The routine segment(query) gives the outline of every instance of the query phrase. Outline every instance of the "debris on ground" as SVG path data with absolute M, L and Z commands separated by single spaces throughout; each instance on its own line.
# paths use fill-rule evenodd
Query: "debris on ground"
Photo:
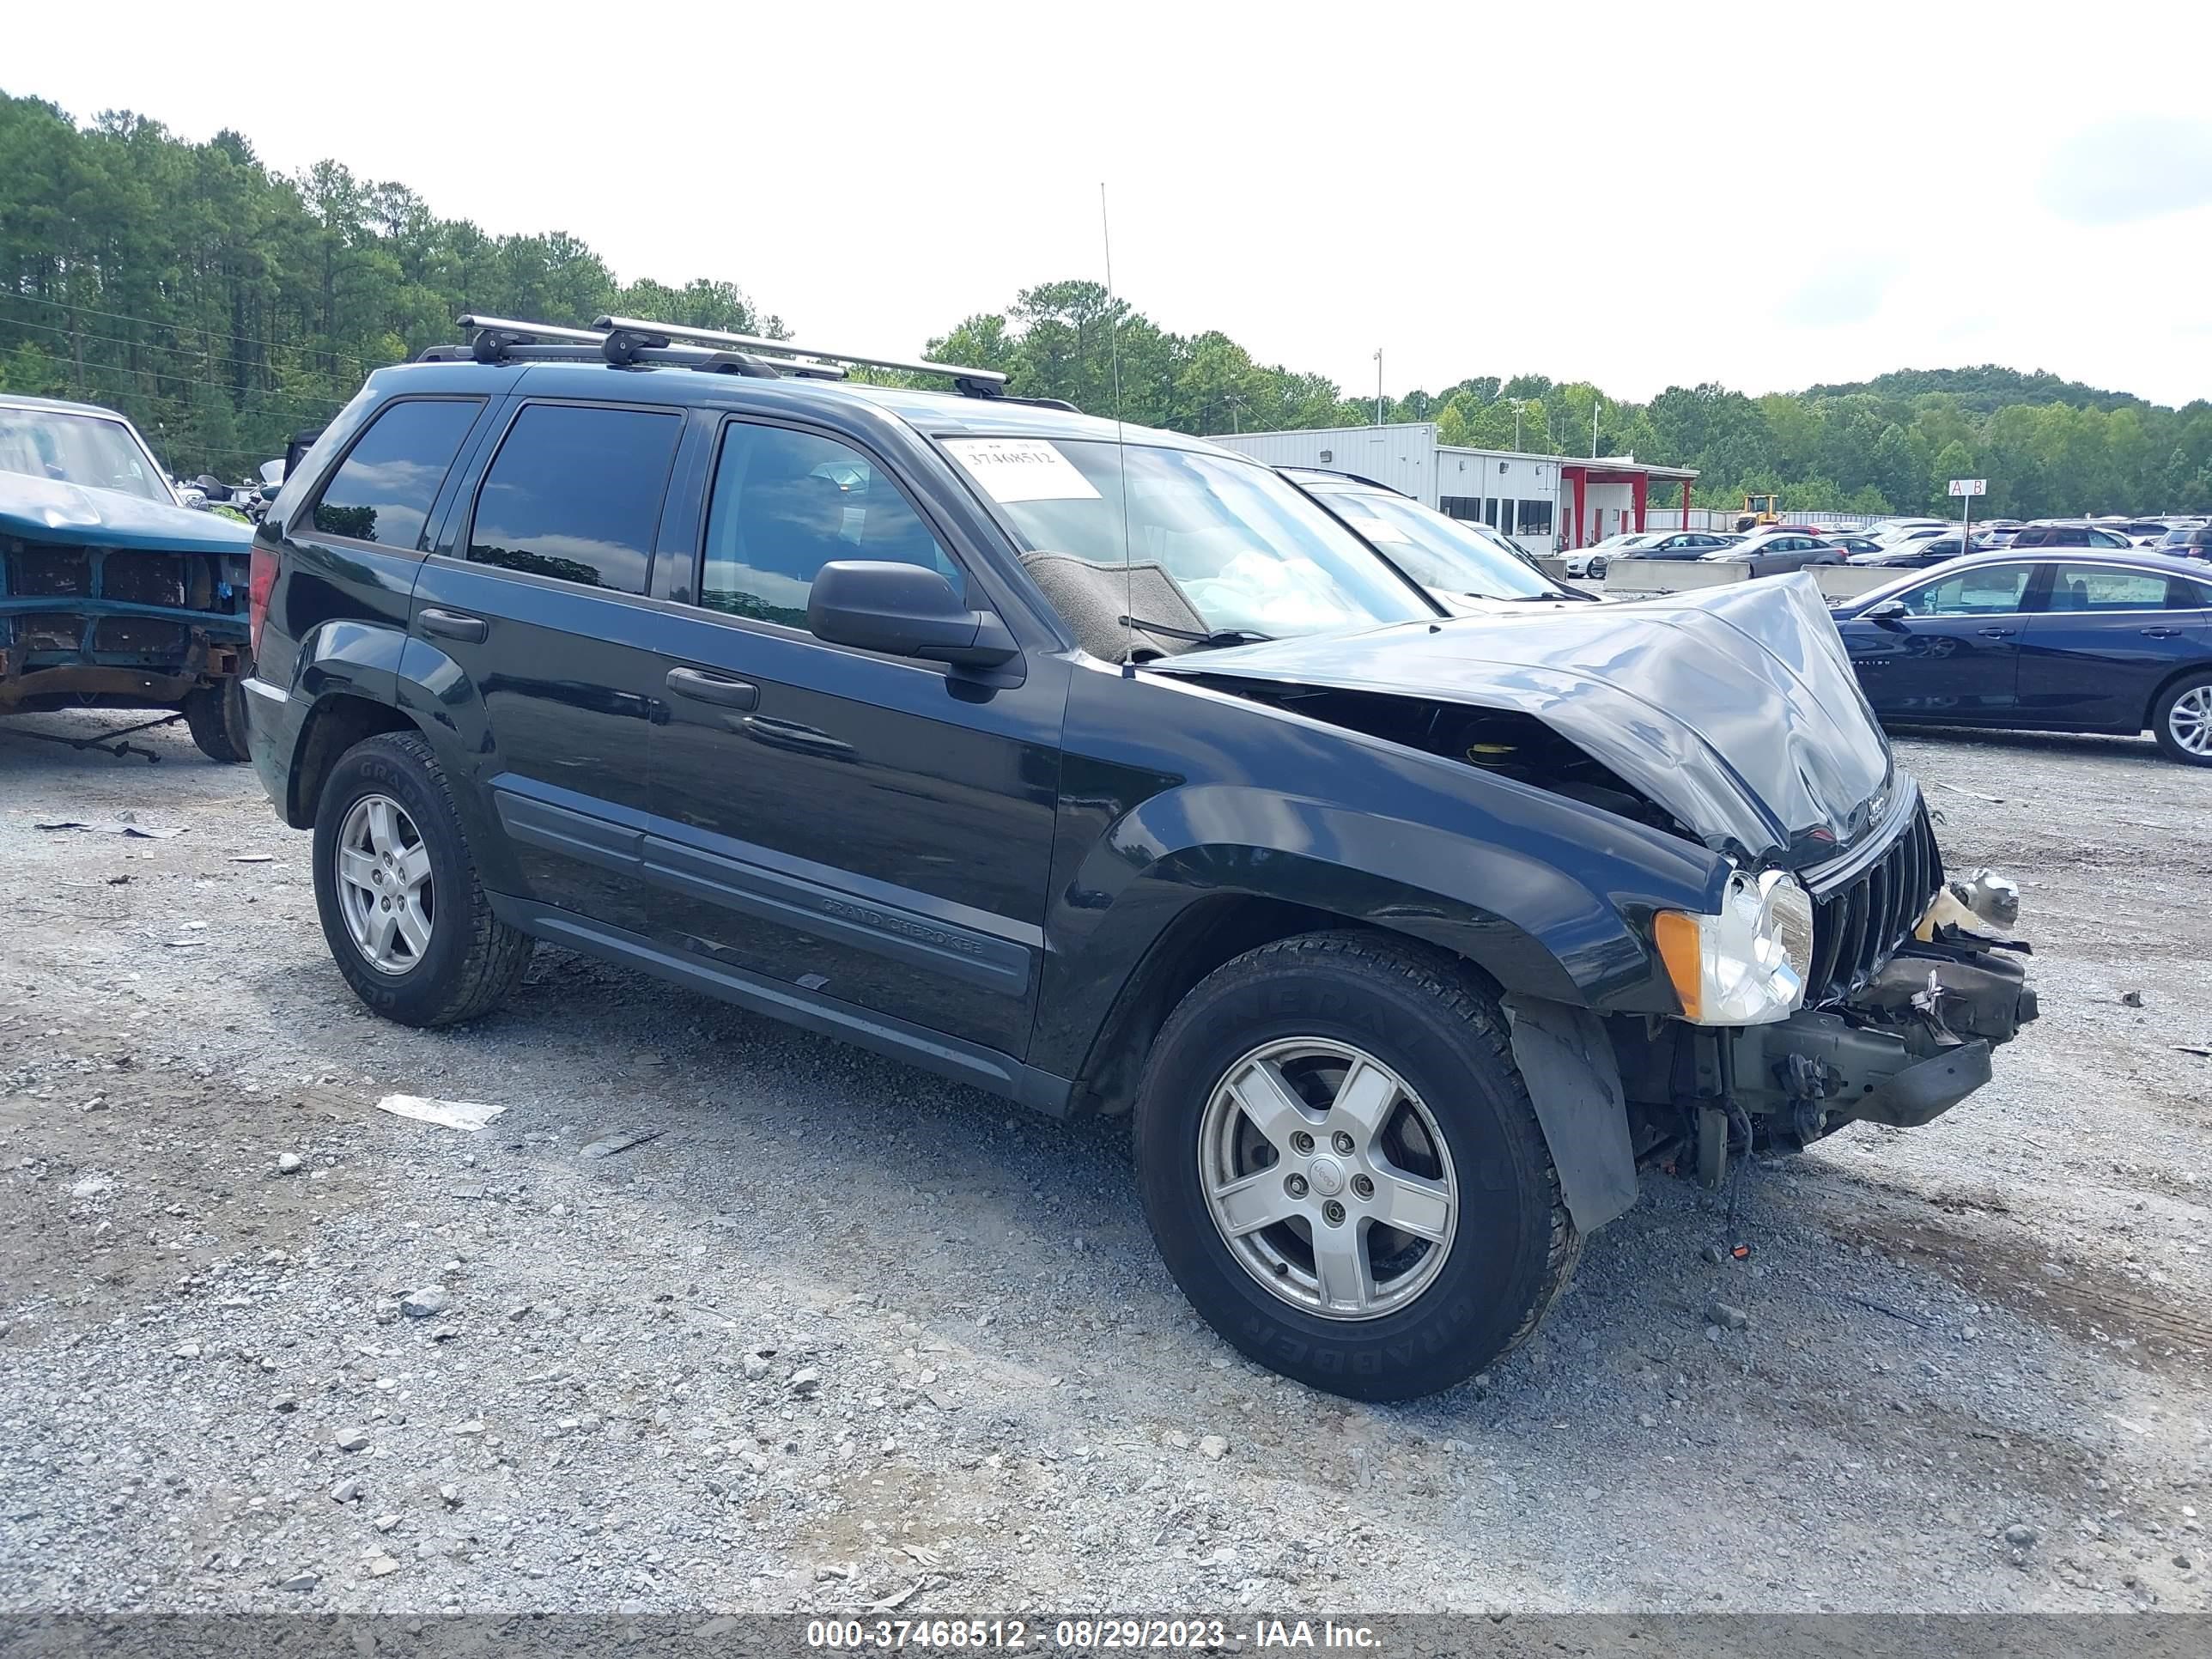
M 375 1102 L 376 1109 L 398 1116 L 444 1127 L 470 1131 L 480 1130 L 506 1110 L 505 1106 L 465 1101 L 445 1100 L 406 1094 L 388 1094 Z
M 611 1133 L 593 1140 L 580 1150 L 579 1157 L 589 1159 L 602 1159 L 653 1140 L 666 1133 L 664 1127 L 650 1127 Z
M 141 825 L 126 814 L 112 821 L 99 823 L 75 819 L 35 822 L 34 829 L 47 831 L 81 831 L 120 835 L 127 837 L 156 840 L 168 839 L 184 834 L 184 827 Z

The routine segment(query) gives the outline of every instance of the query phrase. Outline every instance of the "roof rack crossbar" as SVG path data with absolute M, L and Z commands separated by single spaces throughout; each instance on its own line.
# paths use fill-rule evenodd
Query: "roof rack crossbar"
M 605 362 L 617 367 L 672 365 L 763 378 L 844 379 L 847 371 L 836 364 L 765 357 L 747 352 L 714 349 L 703 344 L 672 344 L 669 330 L 655 325 L 647 329 L 604 327 L 589 329 L 466 313 L 456 319 L 458 326 L 476 331 L 469 345 L 429 347 L 417 360 L 424 362 Z
M 923 359 L 897 358 L 824 349 L 793 342 L 646 319 L 605 316 L 595 319 L 594 328 L 664 341 L 680 340 L 785 357 L 817 360 L 825 363 L 843 363 L 907 373 L 952 376 L 963 392 L 974 396 L 993 396 L 1006 383 L 1007 376 L 1000 371 L 950 364 Z

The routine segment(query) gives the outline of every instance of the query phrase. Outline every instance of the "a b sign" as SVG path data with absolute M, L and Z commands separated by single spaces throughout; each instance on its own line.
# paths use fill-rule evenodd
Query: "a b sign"
M 1949 481 L 1948 492 L 1952 496 L 1978 496 L 1986 494 L 1986 480 L 1979 478 L 1966 479 L 1954 479 Z

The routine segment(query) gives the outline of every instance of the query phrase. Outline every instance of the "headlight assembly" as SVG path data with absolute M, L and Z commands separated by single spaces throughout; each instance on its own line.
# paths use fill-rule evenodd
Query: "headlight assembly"
M 1771 872 L 1755 877 L 1740 872 L 1731 877 L 1717 915 L 1662 910 L 1655 917 L 1655 940 L 1687 1019 L 1702 1025 L 1739 1026 L 1784 1019 L 1802 1005 L 1813 950 L 1813 904 L 1803 885 L 1786 872 Z

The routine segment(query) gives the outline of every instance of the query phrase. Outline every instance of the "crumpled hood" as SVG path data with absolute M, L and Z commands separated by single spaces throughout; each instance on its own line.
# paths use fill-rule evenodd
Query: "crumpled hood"
M 1462 706 L 1516 710 L 1540 719 L 1672 814 L 1714 848 L 1799 866 L 1828 859 L 1863 833 L 1888 800 L 1893 765 L 1889 745 L 1861 693 L 1840 638 L 1811 577 L 1796 574 L 1639 602 L 1550 610 L 1526 617 L 1403 623 L 1350 635 L 1316 635 L 1188 655 L 1149 665 L 1152 670 L 1218 680 L 1244 679 L 1434 698 Z
M 142 498 L 122 491 L 82 486 L 24 474 L 0 471 L 0 533 L 49 543 L 167 551 L 245 551 L 251 545 L 252 526 L 210 513 Z

